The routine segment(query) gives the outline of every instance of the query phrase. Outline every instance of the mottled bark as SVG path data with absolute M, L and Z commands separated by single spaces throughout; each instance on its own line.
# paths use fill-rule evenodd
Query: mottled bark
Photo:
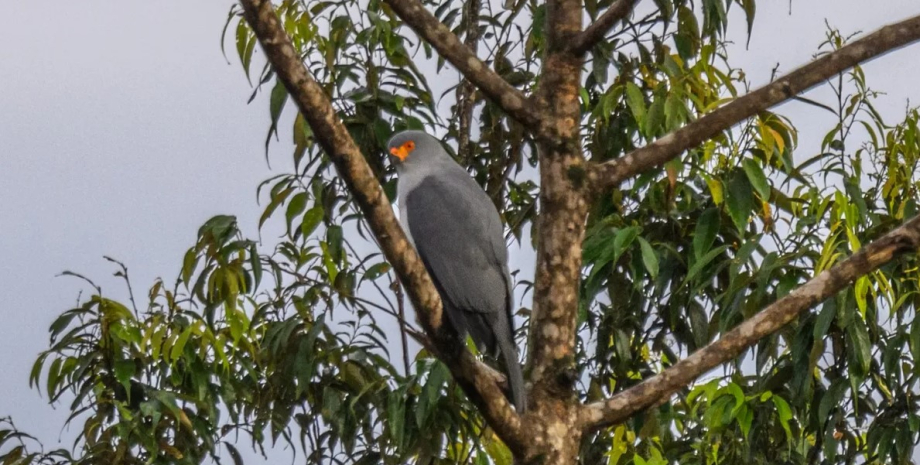
M 579 91 L 581 83 L 582 57 L 567 52 L 566 45 L 581 31 L 582 5 L 579 0 L 549 0 L 547 4 L 546 47 L 540 84 L 536 97 L 538 109 L 551 137 L 541 139 L 538 144 L 540 165 L 540 209 L 535 230 L 538 235 L 533 310 L 527 366 L 532 384 L 529 407 L 537 420 L 530 423 L 533 446 L 528 459 L 539 457 L 531 463 L 576 464 L 581 432 L 574 427 L 578 406 L 574 393 L 574 351 L 576 336 L 576 317 L 581 266 L 581 246 L 585 230 L 587 203 L 584 193 L 584 159 L 580 143 L 580 118 Z
M 601 41 L 615 24 L 627 17 L 638 3 L 640 0 L 619 0 L 613 4 L 593 23 L 581 33 L 574 37 L 568 46 L 569 52 L 578 55 L 584 54 L 596 44 Z
M 282 26 L 269 0 L 241 0 L 246 20 L 255 33 L 276 73 L 312 129 L 317 141 L 333 162 L 364 215 L 384 254 L 405 286 L 405 290 L 416 310 L 420 322 L 433 341 L 438 353 L 469 397 L 480 409 L 484 417 L 511 449 L 519 453 L 526 448 L 527 442 L 521 433 L 521 422 L 493 376 L 462 344 L 458 344 L 448 325 L 442 325 L 442 308 L 440 298 L 415 250 L 411 247 L 395 217 L 388 199 L 360 151 L 337 116 L 328 98 L 306 68 Z
M 602 164 L 590 165 L 589 178 L 595 192 L 610 188 L 629 178 L 677 157 L 683 152 L 695 147 L 745 119 L 761 111 L 791 98 L 849 68 L 920 39 L 920 15 L 901 22 L 887 26 L 836 51 L 825 55 L 761 88 L 735 100 L 674 132 L 642 148 L 637 149 L 622 157 Z
M 403 21 L 407 24 L 423 39 L 435 48 L 441 56 L 459 70 L 462 74 L 476 85 L 484 94 L 498 105 L 511 117 L 529 126 L 540 127 L 540 121 L 531 101 L 520 91 L 509 84 L 490 68 L 472 52 L 444 25 L 417 0 L 384 0 Z
M 856 279 L 877 269 L 902 253 L 915 251 L 920 245 L 920 216 L 917 216 L 891 232 L 864 247 L 857 253 L 820 274 L 725 334 L 722 338 L 713 342 L 655 376 L 604 401 L 587 405 L 581 413 L 579 423 L 581 427 L 591 429 L 622 422 L 637 412 L 666 399 L 707 371 L 732 359 L 764 337 L 775 332 L 804 312 L 852 284 Z

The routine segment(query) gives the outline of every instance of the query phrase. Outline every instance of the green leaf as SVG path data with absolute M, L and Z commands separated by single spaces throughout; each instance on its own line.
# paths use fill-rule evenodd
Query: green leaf
M 818 410 L 818 417 L 817 417 L 822 424 L 830 419 L 829 415 L 832 410 L 841 406 L 843 397 L 847 387 L 848 381 L 844 378 L 839 378 L 833 382 L 821 399 Z
M 194 248 L 190 248 L 186 253 L 183 260 L 182 273 L 182 280 L 188 288 L 191 284 L 191 276 L 199 260 L 198 255 Z
M 324 215 L 323 207 L 317 204 L 307 211 L 303 218 L 301 226 L 301 232 L 304 238 L 309 237 L 314 231 L 323 219 Z
M 865 323 L 860 317 L 856 317 L 847 327 L 847 334 L 850 346 L 849 355 L 856 373 L 861 377 L 865 376 L 869 370 L 872 358 L 871 353 L 872 346 L 870 340 L 869 334 Z
M 262 262 L 258 253 L 255 242 L 252 242 L 249 247 L 249 261 L 253 276 L 254 282 L 250 293 L 255 294 L 258 290 L 262 277 L 263 271 Z
M 259 228 L 261 228 L 267 220 L 273 213 L 278 206 L 284 203 L 288 196 L 294 191 L 294 187 L 288 187 L 288 188 L 281 190 L 276 194 L 273 194 L 269 203 L 266 207 L 259 219 Z
M 693 237 L 693 245 L 694 255 L 697 260 L 705 253 L 708 252 L 714 242 L 716 235 L 720 228 L 721 216 L 720 212 L 718 208 L 713 207 L 704 211 L 698 218 Z
M 757 162 L 751 159 L 744 159 L 742 162 L 743 169 L 746 174 L 749 181 L 762 200 L 767 201 L 770 199 L 770 195 L 771 187 L 768 180 L 760 166 Z
M 664 123 L 664 99 L 656 99 L 650 106 L 646 122 L 644 126 L 646 137 L 650 139 L 656 136 Z
M 229 454 L 235 465 L 243 465 L 244 463 L 241 455 L 235 447 L 231 443 L 227 442 L 222 442 L 227 448 Z
M 288 205 L 285 216 L 286 220 L 287 234 L 291 235 L 291 225 L 294 218 L 302 213 L 305 209 L 307 204 L 308 196 L 307 192 L 301 192 L 294 195 Z
M 787 439 L 791 448 L 792 434 L 789 422 L 793 417 L 791 409 L 787 402 L 781 397 L 774 395 L 771 399 L 777 410 L 778 417 L 783 428 L 786 433 Z
M 646 119 L 647 111 L 643 94 L 640 88 L 632 82 L 627 82 L 626 87 L 626 98 L 627 104 L 631 111 L 637 123 L 640 127 L 643 127 Z
M 395 390 L 390 392 L 387 398 L 387 420 L 386 427 L 392 440 L 397 448 L 401 447 L 404 441 L 405 431 L 404 427 L 405 421 L 405 409 L 406 407 L 404 398 L 405 393 Z
M 736 171 L 729 182 L 725 200 L 729 210 L 729 214 L 738 230 L 744 232 L 747 228 L 748 220 L 754 207 L 755 202 L 751 186 L 746 176 Z
M 116 379 L 125 389 L 130 397 L 131 388 L 130 384 L 131 378 L 135 375 L 136 367 L 135 362 L 133 359 L 117 360 L 114 365 L 114 372 Z
M 267 155 L 268 148 L 272 135 L 277 135 L 278 122 L 283 109 L 288 98 L 288 93 L 281 80 L 279 78 L 271 91 L 270 100 L 270 110 L 271 124 L 265 144 L 266 152 L 266 157 Z
M 614 255 L 611 261 L 616 262 L 621 254 L 626 250 L 639 235 L 640 229 L 635 226 L 619 229 L 614 236 L 613 249 Z
M 823 340 L 827 333 L 836 314 L 836 305 L 831 304 L 833 299 L 830 299 L 823 305 L 815 324 L 813 334 L 815 340 Z
M 391 268 L 389 263 L 385 262 L 381 262 L 374 265 L 367 269 L 364 275 L 363 279 L 373 280 L 387 273 Z
M 751 408 L 744 404 L 736 416 L 739 426 L 745 439 L 748 439 L 753 419 L 754 414 Z
M 696 278 L 703 268 L 713 260 L 728 249 L 729 245 L 723 245 L 711 250 L 701 258 L 693 263 L 684 280 L 682 285 Z
M 178 338 L 175 343 L 172 347 L 170 351 L 170 360 L 175 361 L 182 355 L 185 346 L 191 335 L 193 327 L 189 326 L 184 330 Z
M 642 259 L 647 271 L 653 279 L 657 278 L 659 270 L 659 261 L 656 253 L 649 243 L 643 237 L 637 237 L 641 248 Z

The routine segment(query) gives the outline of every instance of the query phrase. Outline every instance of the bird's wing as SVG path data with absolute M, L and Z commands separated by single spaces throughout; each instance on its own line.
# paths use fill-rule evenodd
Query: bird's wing
M 421 181 L 406 197 L 406 217 L 410 233 L 420 256 L 447 304 L 459 310 L 480 313 L 507 313 L 508 296 L 506 270 L 507 251 L 504 246 L 501 224 L 494 207 L 486 194 L 463 172 L 461 176 L 430 176 Z M 496 248 L 495 241 L 501 241 L 501 246 Z

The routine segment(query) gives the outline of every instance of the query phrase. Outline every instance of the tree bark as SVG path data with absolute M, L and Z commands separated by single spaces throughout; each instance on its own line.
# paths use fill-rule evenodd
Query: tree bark
M 576 55 L 581 55 L 585 53 L 589 50 L 596 44 L 601 41 L 614 25 L 628 16 L 640 0 L 619 0 L 610 6 L 598 19 L 582 32 L 573 38 L 568 47 L 569 52 Z
M 527 368 L 532 384 L 528 416 L 536 416 L 537 421 L 530 422 L 533 447 L 527 458 L 529 463 L 576 464 L 581 436 L 580 429 L 574 428 L 579 406 L 574 395 L 576 323 L 581 272 L 581 246 L 584 235 L 587 212 L 584 178 L 584 159 L 580 143 L 580 111 L 579 96 L 583 58 L 567 52 L 566 45 L 581 32 L 582 5 L 580 0 L 549 0 L 547 4 L 546 47 L 540 87 L 536 96 L 541 119 L 547 122 L 550 137 L 539 140 L 540 180 L 540 209 L 534 234 L 538 234 L 536 260 L 536 271 Z

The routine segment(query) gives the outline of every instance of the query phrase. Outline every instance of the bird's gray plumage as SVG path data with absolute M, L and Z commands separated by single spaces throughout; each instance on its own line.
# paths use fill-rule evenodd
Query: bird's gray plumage
M 523 378 L 513 337 L 512 303 L 513 299 L 502 225 L 498 213 L 488 196 L 463 168 L 450 158 L 437 139 L 421 131 L 406 131 L 395 135 L 388 144 L 388 149 L 398 148 L 411 141 L 415 148 L 402 160 L 393 156 L 399 177 L 398 194 L 400 205 L 400 220 L 440 293 L 445 311 L 451 323 L 461 336 L 470 335 L 481 351 L 496 355 L 501 354 L 506 366 L 513 402 L 520 412 L 525 408 Z

